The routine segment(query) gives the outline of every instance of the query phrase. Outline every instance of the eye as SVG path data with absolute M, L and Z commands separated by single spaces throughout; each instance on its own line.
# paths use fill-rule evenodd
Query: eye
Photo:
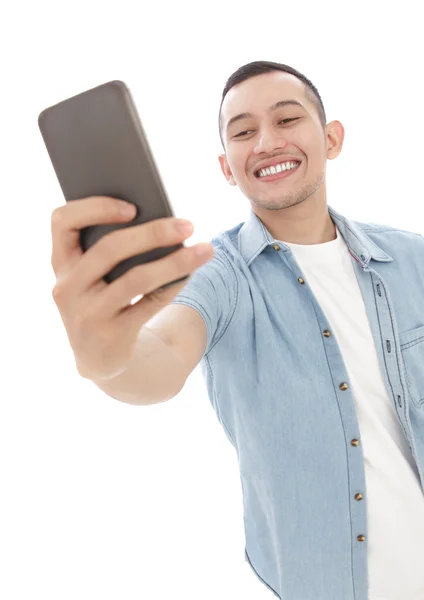
M 284 119 L 279 122 L 280 123 L 288 122 L 297 120 L 299 118 L 287 118 L 289 119 Z
M 247 131 L 243 131 L 238 134 L 234 136 L 234 138 L 238 138 L 243 137 L 247 134 L 248 134 L 254 131 L 252 130 L 245 130 Z M 289 122 L 298 120 L 298 118 L 288 118 L 286 119 L 280 120 L 278 124 L 283 123 L 287 123 Z
M 242 132 L 241 132 L 238 134 L 234 136 L 236 138 L 244 136 L 244 135 L 252 132 L 254 130 L 247 130 Z

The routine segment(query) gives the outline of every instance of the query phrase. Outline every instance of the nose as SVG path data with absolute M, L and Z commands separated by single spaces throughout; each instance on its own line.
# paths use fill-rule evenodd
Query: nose
M 257 140 L 254 150 L 255 154 L 267 153 L 268 154 L 273 152 L 277 150 L 283 149 L 287 146 L 287 142 L 282 136 L 281 132 L 276 132 L 274 129 L 266 128 L 260 134 Z

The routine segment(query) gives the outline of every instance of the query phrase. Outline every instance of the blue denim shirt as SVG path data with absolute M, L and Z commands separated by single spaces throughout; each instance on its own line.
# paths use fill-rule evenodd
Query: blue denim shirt
M 352 502 L 350 489 L 365 489 L 364 459 L 353 397 L 349 384 L 349 378 L 335 336 L 323 337 L 323 332 L 331 328 L 289 246 L 274 239 L 252 210 L 248 220 L 214 237 L 215 257 L 195 273 L 173 302 L 190 306 L 200 313 L 207 327 L 207 346 L 201 365 L 211 403 L 230 442 L 237 452 L 243 496 L 246 543 L 245 558 L 260 579 L 276 596 L 285 600 L 368 600 L 367 551 L 367 497 L 361 502 Z M 347 244 L 364 300 L 387 390 L 416 463 L 424 491 L 424 237 L 387 226 L 350 221 L 328 206 L 329 213 Z M 304 412 L 309 400 L 323 409 L 314 412 L 313 425 Z M 287 453 L 288 443 L 295 438 L 303 452 Z M 284 310 L 275 310 L 279 296 L 284 298 Z M 313 502 L 300 502 L 301 498 L 313 498 Z M 317 435 L 310 437 L 311 426 Z

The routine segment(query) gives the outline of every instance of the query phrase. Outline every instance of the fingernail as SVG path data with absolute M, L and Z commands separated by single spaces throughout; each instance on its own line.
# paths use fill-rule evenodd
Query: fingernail
M 189 233 L 193 231 L 193 225 L 190 221 L 183 219 L 178 219 L 176 225 L 177 229 L 180 233 L 185 234 Z
M 203 243 L 197 246 L 195 251 L 197 256 L 204 256 L 210 253 L 211 250 L 210 245 L 209 243 Z
M 134 205 L 124 201 L 120 201 L 120 211 L 122 215 L 127 216 L 134 216 L 136 213 L 136 208 Z

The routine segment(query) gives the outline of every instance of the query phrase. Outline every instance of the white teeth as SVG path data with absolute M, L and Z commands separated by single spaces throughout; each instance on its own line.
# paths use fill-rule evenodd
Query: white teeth
M 268 168 L 262 169 L 259 172 L 259 177 L 263 177 L 269 175 L 278 173 L 283 172 L 287 170 L 290 170 L 298 166 L 301 163 L 293 162 L 285 162 L 287 163 L 282 163 L 275 166 L 272 166 Z

